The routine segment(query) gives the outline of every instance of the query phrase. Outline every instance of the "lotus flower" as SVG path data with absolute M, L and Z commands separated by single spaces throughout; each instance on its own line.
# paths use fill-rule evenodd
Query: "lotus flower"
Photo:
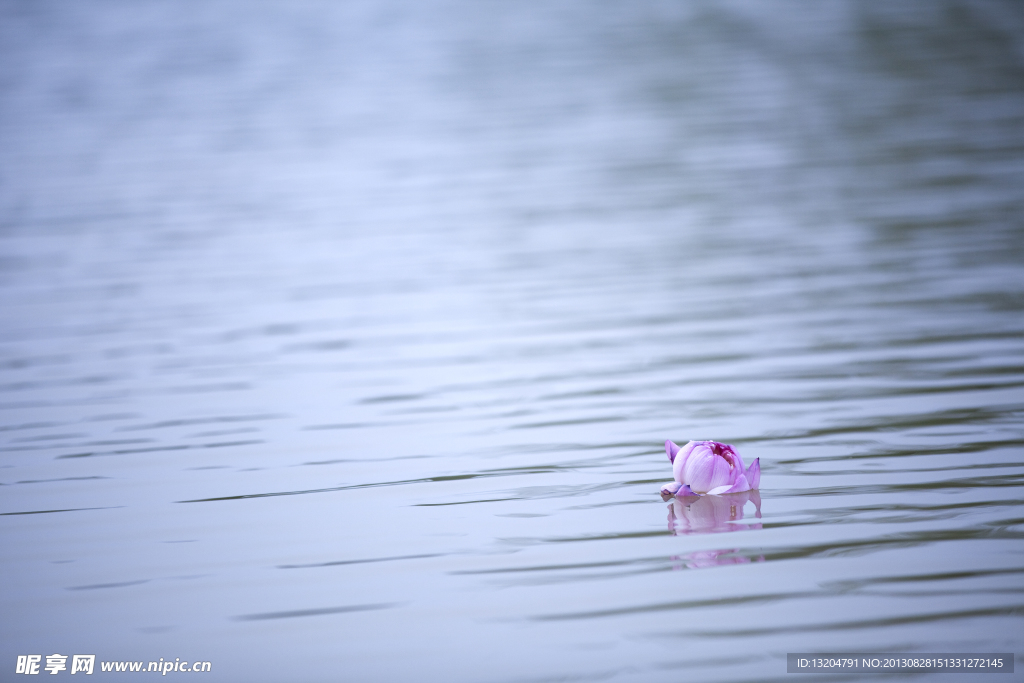
M 759 489 L 760 475 L 759 457 L 749 467 L 745 469 L 742 458 L 733 446 L 712 441 L 691 441 L 681 448 L 671 441 L 666 441 L 665 446 L 670 461 L 673 465 L 674 482 L 663 486 L 661 490 L 663 495 L 681 497 L 707 494 L 716 495 Z

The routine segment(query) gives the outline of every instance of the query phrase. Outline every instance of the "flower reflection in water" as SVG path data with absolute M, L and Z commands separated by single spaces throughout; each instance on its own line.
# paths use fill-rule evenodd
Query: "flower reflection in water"
M 765 562 L 764 556 L 750 557 L 738 554 L 740 549 L 722 549 L 697 551 L 680 555 L 674 555 L 670 558 L 673 562 L 672 569 L 674 570 L 706 568 L 734 564 L 745 564 L 753 562 Z
M 744 508 L 748 501 L 754 504 L 754 518 L 761 519 L 760 496 L 757 489 L 738 493 L 719 495 L 689 496 L 682 498 L 672 497 L 668 509 L 668 528 L 675 535 L 685 535 L 706 534 L 761 529 L 762 523 L 744 524 L 739 522 L 744 519 Z M 740 554 L 738 548 L 702 550 L 671 557 L 674 569 L 693 569 L 764 561 L 764 556 L 750 557 Z
M 756 489 L 733 494 L 678 497 L 674 497 L 668 507 L 668 526 L 674 535 L 684 535 L 738 531 L 763 528 L 761 523 L 749 524 L 739 524 L 735 523 L 744 518 L 744 506 L 749 501 L 753 501 L 755 508 L 754 518 L 761 519 L 760 496 Z

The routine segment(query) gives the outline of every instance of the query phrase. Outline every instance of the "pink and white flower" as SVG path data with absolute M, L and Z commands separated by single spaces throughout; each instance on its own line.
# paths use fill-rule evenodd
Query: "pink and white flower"
M 742 458 L 733 446 L 713 441 L 691 441 L 681 448 L 671 441 L 665 441 L 666 453 L 673 465 L 674 481 L 661 489 L 663 495 L 680 497 L 709 494 L 716 495 L 759 489 L 760 477 L 759 457 L 749 467 L 745 469 Z

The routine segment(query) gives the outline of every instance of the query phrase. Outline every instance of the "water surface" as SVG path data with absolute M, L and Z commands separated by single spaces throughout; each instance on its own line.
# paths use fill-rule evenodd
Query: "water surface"
M 3 3 L 0 27 L 0 514 L 3 577 L 0 666 L 13 667 L 16 654 L 95 653 L 98 660 L 211 660 L 217 681 L 518 681 L 784 680 L 786 652 L 1014 652 L 1024 654 L 1024 24 L 1014 3 L 689 3 L 309 2 L 257 4 L 220 0 L 193 7 L 174 3 Z M 672 478 L 662 443 L 694 438 L 729 442 L 763 466 L 760 494 L 684 507 L 661 501 L 657 489 Z

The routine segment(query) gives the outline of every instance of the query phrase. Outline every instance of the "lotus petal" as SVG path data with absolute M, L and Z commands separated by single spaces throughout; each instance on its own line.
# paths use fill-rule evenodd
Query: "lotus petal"
M 680 447 L 669 439 L 665 443 L 666 452 L 671 463 L 673 463 L 680 449 Z
M 704 493 L 721 486 L 726 485 L 731 487 L 735 480 L 734 466 L 724 458 L 717 456 L 709 446 L 702 444 L 694 448 L 687 459 L 680 481 L 689 485 L 697 492 Z
M 684 484 L 674 493 L 675 497 L 678 498 L 699 497 L 699 494 L 695 493 L 689 486 Z
M 735 483 L 727 489 L 718 492 L 718 494 L 729 493 L 738 493 L 748 491 L 752 488 L 749 483 L 748 480 L 744 474 L 740 474 Z
M 759 458 L 756 458 L 752 463 L 745 473 L 751 489 L 759 489 L 760 477 L 760 471 Z
M 675 495 L 677 491 L 684 486 L 684 485 L 674 481 L 670 483 L 665 485 L 661 489 L 661 493 L 664 495 Z

